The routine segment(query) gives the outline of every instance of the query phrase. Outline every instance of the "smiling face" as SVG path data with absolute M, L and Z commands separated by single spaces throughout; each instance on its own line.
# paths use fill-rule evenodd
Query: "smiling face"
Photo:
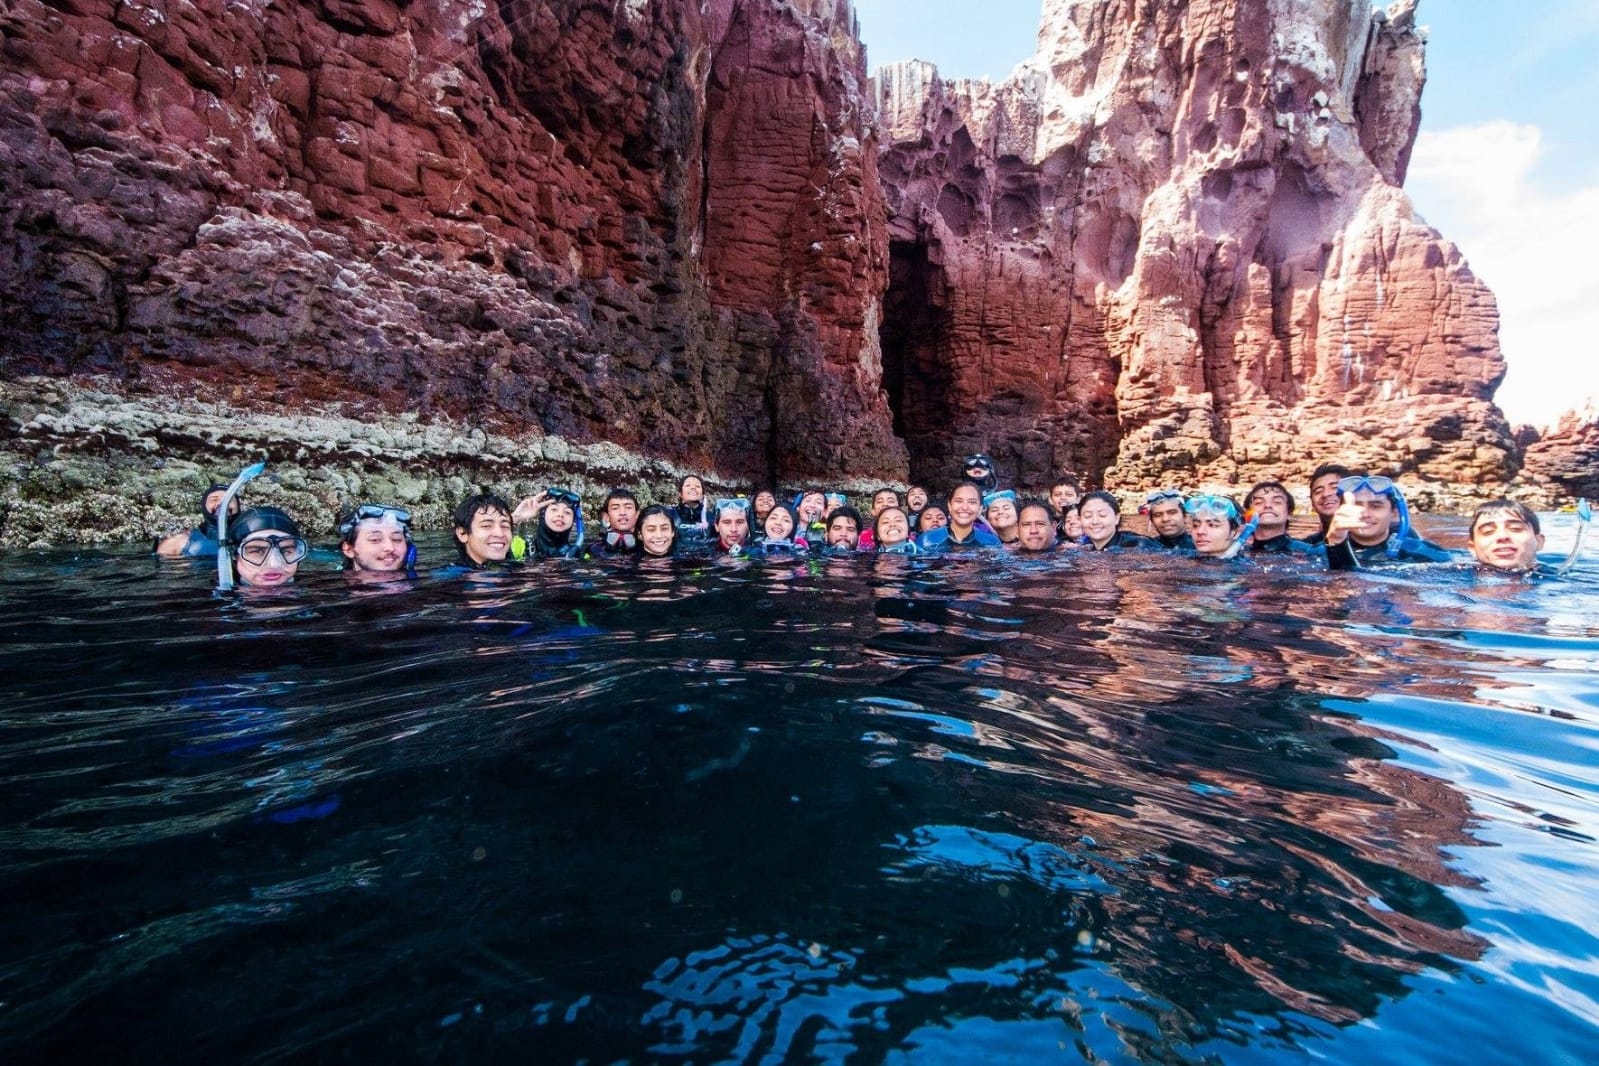
M 1226 549 L 1232 540 L 1232 526 L 1227 518 L 1209 514 L 1192 516 L 1189 526 L 1189 532 L 1197 552 L 1206 555 L 1218 554 Z
M 1081 539 L 1084 534 L 1079 509 L 1074 505 L 1063 514 L 1061 522 L 1061 532 L 1068 540 L 1075 542 Z
M 1048 511 L 1038 506 L 1027 506 L 1022 509 L 1018 522 L 1019 546 L 1026 551 L 1036 552 L 1047 550 L 1055 544 L 1056 536 L 1055 526 Z
M 909 523 L 907 514 L 897 506 L 890 506 L 883 509 L 877 516 L 875 530 L 875 537 L 879 547 L 896 545 L 905 542 L 909 536 Z
M 1076 504 L 1079 497 L 1079 491 L 1071 484 L 1060 483 L 1051 487 L 1049 494 L 1050 503 L 1058 512 L 1063 514 L 1070 507 Z
M 762 490 L 753 497 L 753 509 L 755 514 L 763 519 L 767 516 L 776 504 L 776 499 L 772 491 Z
M 696 476 L 689 476 L 684 480 L 680 489 L 680 501 L 684 503 L 696 503 L 704 500 L 704 488 L 702 480 Z
M 908 491 L 906 497 L 907 507 L 913 512 L 918 512 L 927 506 L 928 494 L 925 488 L 918 486 L 912 486 Z
M 1008 539 L 1006 535 L 1015 529 L 1018 518 L 1015 501 L 1007 496 L 993 501 L 986 510 L 986 516 L 989 522 L 1002 537 Z
M 853 549 L 857 546 L 859 538 L 859 529 L 855 520 L 847 515 L 837 515 L 830 521 L 827 528 L 826 541 L 829 546 Z
M 1538 565 L 1537 554 L 1544 546 L 1545 538 L 1522 516 L 1512 511 L 1487 511 L 1478 515 L 1470 532 L 1470 547 L 1478 562 L 1497 569 L 1509 571 L 1524 571 L 1533 569 Z
M 572 505 L 563 500 L 554 500 L 547 505 L 544 511 L 543 518 L 544 523 L 549 530 L 555 533 L 567 532 L 572 529 L 575 523 L 575 513 Z
M 1359 524 L 1351 531 L 1350 536 L 1356 543 L 1367 546 L 1385 542 L 1389 536 L 1396 510 L 1392 501 L 1386 493 L 1378 494 L 1366 489 L 1359 489 L 1351 497 L 1345 497 L 1344 505 L 1359 509 Z
M 1330 518 L 1333 513 L 1337 511 L 1341 501 L 1337 486 L 1339 481 L 1343 475 L 1334 472 L 1324 474 L 1313 481 L 1310 486 L 1311 503 L 1316 514 L 1324 520 Z
M 467 528 L 455 527 L 454 534 L 469 559 L 476 565 L 503 561 L 509 552 L 512 538 L 512 524 L 510 515 L 495 509 L 480 509 L 473 514 L 471 526 Z
M 1285 492 L 1275 487 L 1267 486 L 1255 490 L 1245 501 L 1245 509 L 1252 512 L 1257 524 L 1255 537 L 1257 541 L 1277 536 L 1286 531 L 1292 501 Z
M 1081 504 L 1079 508 L 1079 517 L 1084 534 L 1092 540 L 1096 547 L 1103 547 L 1117 532 L 1119 525 L 1119 514 L 1104 499 L 1092 498 Z
M 396 522 L 380 518 L 360 520 L 352 539 L 341 544 L 341 551 L 351 562 L 353 570 L 368 572 L 394 572 L 403 569 L 409 546 L 403 527 Z
M 799 507 L 800 519 L 807 525 L 819 521 L 825 512 L 826 503 L 824 495 L 819 492 L 808 492 L 803 495 Z
M 670 554 L 676 534 L 670 518 L 666 514 L 655 513 L 646 517 L 639 528 L 638 534 L 640 542 L 646 554 L 654 556 L 664 556 Z
M 1181 501 L 1176 499 L 1163 499 L 1147 506 L 1147 515 L 1156 534 L 1162 537 L 1179 537 L 1186 531 L 1188 525 Z
M 960 485 L 952 492 L 949 502 L 949 524 L 963 534 L 971 529 L 982 510 L 980 493 L 974 485 Z
M 794 523 L 787 510 L 774 508 L 767 514 L 763 527 L 763 532 L 768 539 L 780 541 L 789 539 L 794 531 Z

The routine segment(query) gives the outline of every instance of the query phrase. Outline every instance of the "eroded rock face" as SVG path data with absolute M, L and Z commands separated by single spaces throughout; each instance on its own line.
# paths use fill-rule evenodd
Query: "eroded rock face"
M 601 441 L 749 477 L 903 472 L 907 460 L 882 399 L 877 327 L 887 267 L 864 72 L 847 0 L 678 3 L 653 0 L 541 2 L 338 0 L 288 4 L 202 0 L 183 4 L 17 0 L 0 14 L 0 309 L 6 317 L 0 372 L 119 375 L 130 390 L 220 391 L 242 406 L 275 400 L 349 403 Z
M 1530 431 L 1525 449 L 1525 463 L 1521 480 L 1529 487 L 1542 491 L 1544 499 L 1552 502 L 1584 497 L 1599 503 L 1599 411 L 1590 406 L 1584 411 L 1567 413 L 1553 428 L 1541 434 Z
M 919 478 L 937 476 L 968 450 L 990 450 L 1006 477 L 1038 484 L 1056 470 L 1084 471 L 1114 486 L 1302 477 L 1323 458 L 1488 493 L 1516 473 L 1518 449 L 1491 396 L 1503 376 L 1494 299 L 1450 243 L 1417 219 L 1400 188 L 1418 123 L 1423 57 L 1411 0 L 1374 14 L 1365 0 L 1305 4 L 1278 0 L 1046 0 L 1038 54 L 1002 84 L 942 81 L 927 63 L 896 64 L 877 73 L 886 148 L 880 165 L 890 209 L 891 292 L 884 309 L 884 377 Z

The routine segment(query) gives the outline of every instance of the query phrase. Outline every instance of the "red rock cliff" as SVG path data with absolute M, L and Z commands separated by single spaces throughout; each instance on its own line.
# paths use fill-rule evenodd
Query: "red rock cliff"
M 991 450 L 1006 476 L 1037 482 L 1054 470 L 1084 470 L 1115 485 L 1300 476 L 1327 457 L 1489 492 L 1515 473 L 1518 448 L 1491 397 L 1503 375 L 1494 299 L 1451 244 L 1417 218 L 1400 187 L 1419 120 L 1423 43 L 1414 25 L 1414 0 L 1374 13 L 1366 0 L 1306 4 L 1260 0 L 1046 0 L 1037 55 L 1001 84 L 942 81 L 927 63 L 898 63 L 879 72 L 876 88 L 887 144 L 880 166 L 890 207 L 891 282 L 884 318 L 884 376 L 918 476 L 935 476 L 966 450 Z
M 323 0 L 316 2 L 17 0 L 0 7 L 0 305 L 7 323 L 0 354 L 3 373 L 120 374 L 130 389 L 161 388 L 253 399 L 341 400 L 525 426 L 763 476 L 904 472 L 905 448 L 891 433 L 879 381 L 878 302 L 886 281 L 885 228 L 862 60 L 848 0 L 657 1 Z

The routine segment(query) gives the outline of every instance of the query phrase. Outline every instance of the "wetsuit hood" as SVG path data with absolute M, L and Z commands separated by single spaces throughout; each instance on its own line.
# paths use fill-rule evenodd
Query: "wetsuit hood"
M 235 545 L 254 533 L 265 531 L 272 531 L 285 533 L 298 539 L 301 535 L 296 523 L 287 513 L 276 507 L 262 506 L 249 509 L 236 516 L 228 526 L 228 539 Z

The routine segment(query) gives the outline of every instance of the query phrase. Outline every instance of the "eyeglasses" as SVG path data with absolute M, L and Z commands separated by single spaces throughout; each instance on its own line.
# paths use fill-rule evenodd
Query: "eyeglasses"
M 569 489 L 554 487 L 550 487 L 545 490 L 547 496 L 554 502 L 563 502 L 574 508 L 579 507 L 581 502 L 579 495 Z
M 248 540 L 237 549 L 240 559 L 257 566 L 266 564 L 272 554 L 276 552 L 286 566 L 297 563 L 308 554 L 308 545 L 302 538 L 274 536 Z
M 1219 517 L 1231 520 L 1239 518 L 1239 513 L 1235 504 L 1229 498 L 1208 494 L 1194 497 L 1184 502 L 1184 510 L 1190 515 L 1200 517 Z
M 1394 490 L 1395 484 L 1392 479 L 1382 476 L 1363 476 L 1357 475 L 1340 479 L 1336 485 L 1341 495 L 1347 496 L 1364 488 L 1378 495 L 1387 494 Z
M 339 526 L 340 535 L 348 536 L 360 522 L 365 520 L 391 518 L 400 525 L 408 527 L 412 517 L 409 511 L 402 508 L 369 503 L 358 506 Z
M 1168 488 L 1163 488 L 1150 492 L 1146 497 L 1145 506 L 1153 505 L 1164 501 L 1173 500 L 1180 502 L 1184 501 L 1184 494 L 1179 490 Z
M 714 507 L 718 513 L 724 510 L 735 508 L 747 511 L 751 505 L 750 501 L 746 498 L 742 497 L 736 498 L 726 498 L 715 500 Z

